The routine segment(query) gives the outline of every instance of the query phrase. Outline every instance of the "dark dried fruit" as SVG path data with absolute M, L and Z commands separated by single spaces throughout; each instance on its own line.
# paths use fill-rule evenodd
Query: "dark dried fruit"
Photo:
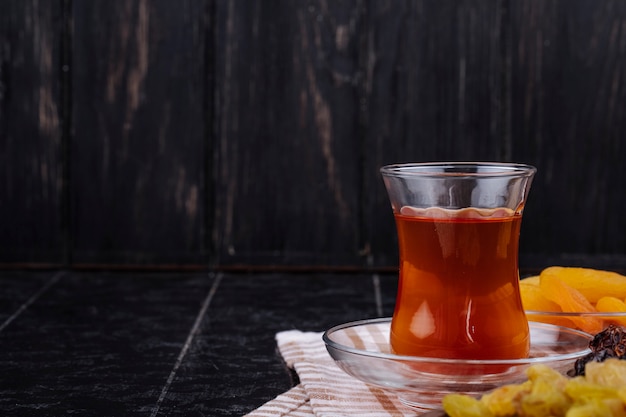
M 604 331 L 597 333 L 588 345 L 592 352 L 577 360 L 574 367 L 574 376 L 585 375 L 585 366 L 589 361 L 602 362 L 609 358 L 626 359 L 626 329 L 613 325 L 609 325 Z

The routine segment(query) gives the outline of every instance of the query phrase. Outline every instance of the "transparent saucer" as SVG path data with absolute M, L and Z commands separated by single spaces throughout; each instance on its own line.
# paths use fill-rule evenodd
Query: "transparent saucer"
M 343 371 L 366 383 L 396 394 L 400 401 L 409 407 L 420 410 L 440 409 L 442 397 L 449 393 L 461 393 L 477 396 L 502 385 L 521 382 L 527 379 L 525 370 L 532 365 L 544 364 L 564 374 L 572 369 L 576 360 L 590 352 L 588 345 L 592 335 L 578 330 L 544 323 L 529 322 L 531 341 L 529 358 L 517 359 L 483 360 L 443 359 L 427 357 L 394 355 L 389 346 L 390 317 L 346 323 L 331 328 L 324 333 L 323 338 L 330 356 Z

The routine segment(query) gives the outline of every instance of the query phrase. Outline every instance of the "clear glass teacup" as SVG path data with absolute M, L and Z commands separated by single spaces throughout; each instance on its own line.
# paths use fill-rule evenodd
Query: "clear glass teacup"
M 467 162 L 401 164 L 384 166 L 381 171 L 396 222 L 399 251 L 399 282 L 396 303 L 391 325 L 390 344 L 395 354 L 468 359 L 506 359 L 527 357 L 530 345 L 528 322 L 523 309 L 519 290 L 518 249 L 522 213 L 536 168 L 524 164 Z

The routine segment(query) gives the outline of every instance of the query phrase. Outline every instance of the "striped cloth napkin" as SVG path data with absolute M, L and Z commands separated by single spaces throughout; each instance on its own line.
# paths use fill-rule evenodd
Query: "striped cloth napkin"
M 277 333 L 276 338 L 278 348 L 287 365 L 296 371 L 300 380 L 300 384 L 263 405 L 245 417 L 338 417 L 347 416 L 384 417 L 394 417 L 417 416 L 416 412 L 402 405 L 395 395 L 365 384 L 342 371 L 334 362 L 326 350 L 321 333 L 305 332 L 293 330 Z M 366 339 L 371 335 L 357 335 Z

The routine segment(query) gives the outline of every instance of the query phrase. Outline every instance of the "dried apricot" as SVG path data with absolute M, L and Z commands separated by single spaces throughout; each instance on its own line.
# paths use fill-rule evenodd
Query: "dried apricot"
M 545 274 L 542 270 L 540 281 L 540 286 L 545 297 L 559 305 L 563 312 L 596 312 L 595 307 L 586 299 L 584 295 L 574 288 L 568 285 L 556 275 L 551 273 Z M 594 334 L 602 330 L 603 326 L 603 321 L 599 318 L 580 316 L 582 317 L 572 317 L 571 320 L 582 330 Z
M 524 310 L 529 311 L 554 312 L 561 312 L 562 310 L 558 304 L 545 297 L 541 288 L 538 284 L 530 283 L 523 279 L 520 283 L 520 291 Z M 530 313 L 527 313 L 528 320 L 569 327 L 575 327 L 575 325 L 572 321 L 565 318 L 553 316 L 548 316 L 544 314 L 539 315 Z
M 540 276 L 538 275 L 533 275 L 535 276 L 530 276 L 522 279 L 521 278 L 520 283 L 528 284 L 539 285 L 540 281 Z
M 520 292 L 523 306 L 525 310 L 542 311 L 551 311 L 558 312 L 562 311 L 559 305 L 545 297 L 540 286 L 534 284 L 530 284 L 524 281 L 520 281 Z
M 552 266 L 545 269 L 541 272 L 541 276 L 556 276 L 568 285 L 574 288 L 584 295 L 589 302 L 595 303 L 604 296 L 609 295 L 622 299 L 626 298 L 626 276 L 611 271 L 599 270 L 589 268 Z
M 626 313 L 626 303 L 618 298 L 610 296 L 607 296 L 600 298 L 596 304 L 597 311 L 602 312 L 617 312 Z M 626 327 L 626 317 L 605 317 L 605 320 L 619 324 Z

